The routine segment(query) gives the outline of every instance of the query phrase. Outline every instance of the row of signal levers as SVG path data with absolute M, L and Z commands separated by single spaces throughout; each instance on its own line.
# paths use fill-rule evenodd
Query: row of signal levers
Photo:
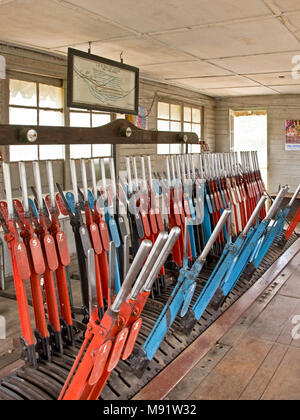
M 300 185 L 285 209 L 280 207 L 289 187 L 282 187 L 267 213 L 265 204 L 267 197 L 260 171 L 256 152 L 218 154 L 172 155 L 164 158 L 164 172 L 153 172 L 150 156 L 125 158 L 126 176 L 116 177 L 113 159 L 70 161 L 72 191 L 64 191 L 54 180 L 52 162 L 46 161 L 48 193 L 43 195 L 39 162 L 33 162 L 34 185 L 29 195 L 25 162 L 19 162 L 19 169 L 22 200 L 13 198 L 9 164 L 3 163 L 6 201 L 0 202 L 0 220 L 10 254 L 22 333 L 23 358 L 36 369 L 43 359 L 49 362 L 74 344 L 84 330 L 84 341 L 58 399 L 98 399 L 118 361 L 130 359 L 132 371 L 143 372 L 154 357 L 175 320 L 179 319 L 183 331 L 188 335 L 209 304 L 220 308 L 245 271 L 250 277 L 261 263 L 274 241 L 281 238 L 287 218 L 300 190 Z M 154 299 L 165 289 L 169 271 L 178 278 L 154 326 L 142 346 L 135 345 L 143 322 L 143 309 L 149 299 Z M 82 305 L 78 308 L 73 305 L 68 269 L 71 261 L 66 236 L 62 228 L 62 220 L 68 217 L 73 231 L 80 278 Z M 199 276 L 208 258 L 217 263 L 198 298 L 192 303 Z M 35 326 L 33 330 L 26 287 L 29 281 Z M 299 217 L 299 209 L 287 233 L 289 238 Z M 101 172 L 101 182 L 95 175 Z

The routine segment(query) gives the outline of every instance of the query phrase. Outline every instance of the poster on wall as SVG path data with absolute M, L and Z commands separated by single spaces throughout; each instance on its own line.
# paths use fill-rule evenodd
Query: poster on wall
M 134 116 L 130 115 L 126 115 L 126 119 L 136 126 L 136 127 L 141 129 L 148 130 L 148 121 L 149 123 L 148 113 L 145 107 L 141 106 L 139 106 L 138 111 L 138 115 Z
M 145 107 L 141 106 L 139 106 L 139 111 L 138 115 L 134 117 L 135 119 L 135 121 L 134 122 L 137 127 L 146 130 L 148 130 L 148 113 Z
M 285 149 L 288 151 L 292 151 L 299 150 L 300 152 L 300 120 L 286 120 L 286 144 Z

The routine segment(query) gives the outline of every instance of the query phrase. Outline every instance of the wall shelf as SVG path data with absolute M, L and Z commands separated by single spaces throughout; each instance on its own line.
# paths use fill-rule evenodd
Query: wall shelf
M 54 127 L 44 126 L 0 125 L 0 145 L 16 145 L 27 144 L 50 145 L 87 144 L 183 144 L 200 144 L 198 136 L 194 133 L 169 132 L 145 130 L 138 128 L 129 121 L 122 119 L 118 119 L 106 125 L 95 128 Z M 36 141 L 32 142 L 28 141 L 28 133 L 33 134 L 33 137 L 37 135 Z

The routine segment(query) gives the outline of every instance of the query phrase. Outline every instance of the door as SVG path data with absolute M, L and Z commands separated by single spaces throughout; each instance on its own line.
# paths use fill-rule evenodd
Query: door
M 265 183 L 267 189 L 268 187 L 268 150 L 267 111 L 263 110 L 243 110 L 239 111 L 231 109 L 230 114 L 231 148 L 235 151 L 258 151 L 259 162 L 263 180 Z

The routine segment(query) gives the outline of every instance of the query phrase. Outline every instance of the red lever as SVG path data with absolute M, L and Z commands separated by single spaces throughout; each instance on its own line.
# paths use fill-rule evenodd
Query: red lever
M 70 257 L 69 250 L 65 233 L 61 231 L 59 231 L 56 235 L 56 239 L 59 255 L 61 262 L 63 266 L 69 266 L 70 264 Z
M 51 212 L 51 200 L 50 195 L 48 195 L 45 197 L 45 201 L 49 212 Z M 60 209 L 58 205 L 57 204 L 56 202 L 55 205 L 56 211 L 59 216 L 60 213 Z
M 13 202 L 15 208 L 17 213 L 21 220 L 23 224 L 25 224 L 24 213 L 24 209 L 22 204 L 20 200 L 14 199 Z
M 99 226 L 102 242 L 104 250 L 108 252 L 109 251 L 109 247 L 110 241 L 109 234 L 106 222 L 102 221 L 99 224 Z
M 20 276 L 23 281 L 29 279 L 31 274 L 30 267 L 29 265 L 27 252 L 25 246 L 23 242 L 17 241 L 14 245 L 14 253 L 16 257 L 16 263 L 18 270 Z
M 95 223 L 91 223 L 89 227 L 91 238 L 94 250 L 97 255 L 101 254 L 101 253 L 103 250 L 99 231 L 98 227 Z
M 103 344 L 102 345 L 94 357 L 94 366 L 89 379 L 88 383 L 90 386 L 94 386 L 98 382 L 102 375 L 108 359 L 112 346 L 112 341 L 108 341 Z
M 41 245 L 39 239 L 34 237 L 29 241 L 29 245 L 33 264 L 35 273 L 41 275 L 45 272 L 45 267 L 44 258 Z
M 112 372 L 115 368 L 119 362 L 122 352 L 126 343 L 127 338 L 129 333 L 129 328 L 124 328 L 126 329 L 121 330 L 117 336 L 114 345 L 109 361 L 107 369 L 108 372 Z
M 1 201 L 0 204 L 0 210 L 4 219 L 7 224 L 8 221 L 8 207 L 6 202 L 5 201 Z
M 52 236 L 48 234 L 46 234 L 43 241 L 44 243 L 45 250 L 48 264 L 49 268 L 51 271 L 55 271 L 58 267 L 59 264 L 57 256 L 56 248 L 54 240 Z
M 57 193 L 56 197 L 56 201 L 61 214 L 64 216 L 68 216 L 68 213 L 66 209 L 63 201 L 59 193 Z
M 123 362 L 124 361 L 128 359 L 132 353 L 141 328 L 143 322 L 141 318 L 140 318 L 136 321 L 135 321 L 131 328 L 130 333 L 127 340 L 122 357 Z

